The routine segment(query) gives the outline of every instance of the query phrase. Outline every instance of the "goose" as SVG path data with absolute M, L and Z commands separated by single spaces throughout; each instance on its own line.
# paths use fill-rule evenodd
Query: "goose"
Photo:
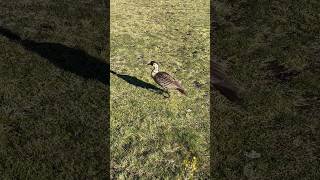
M 147 64 L 153 66 L 153 70 L 151 72 L 151 76 L 157 84 L 161 86 L 166 92 L 169 96 L 170 98 L 169 90 L 171 89 L 178 90 L 181 94 L 186 95 L 186 90 L 182 87 L 181 82 L 175 79 L 169 74 L 166 72 L 160 72 L 159 69 L 159 65 L 157 62 L 153 61 L 152 61 Z

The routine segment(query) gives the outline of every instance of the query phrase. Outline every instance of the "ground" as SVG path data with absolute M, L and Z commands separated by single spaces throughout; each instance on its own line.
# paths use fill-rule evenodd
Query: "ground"
M 190 0 L 185 1 L 179 0 L 153 1 L 139 0 L 135 1 L 123 0 L 111 0 L 111 68 L 114 72 L 111 76 L 111 167 L 112 177 L 118 178 L 143 177 L 190 178 L 204 178 L 209 176 L 209 60 L 209 30 L 210 26 L 209 11 L 209 1 L 200 0 L 196 3 Z M 151 77 L 152 67 L 146 64 L 152 60 L 160 63 L 160 70 L 169 72 L 180 81 L 187 91 L 187 96 L 183 96 L 177 91 L 171 91 L 171 99 L 164 99 L 162 94 L 157 91 L 158 86 Z
M 283 0 L 267 1 L 216 1 L 217 15 L 217 59 L 225 64 L 229 75 L 243 90 L 244 103 L 240 106 L 230 102 L 215 91 L 212 98 L 211 124 L 209 128 L 209 20 L 209 1 L 147 1 L 139 0 L 135 1 L 113 0 L 111 16 L 111 122 L 108 122 L 108 79 L 106 51 L 105 12 L 102 2 L 97 0 L 85 1 L 58 0 L 54 2 L 47 0 L 29 1 L 0 1 L 0 164 L 0 179 L 102 179 L 106 176 L 108 160 L 108 124 L 111 124 L 111 172 L 113 177 L 123 178 L 164 176 L 169 179 L 175 177 L 204 178 L 209 176 L 209 129 L 211 133 L 211 179 L 319 179 L 319 105 L 320 83 L 319 68 L 320 42 L 319 11 L 320 3 L 316 0 L 287 2 Z M 151 67 L 145 65 L 150 60 L 159 61 L 161 69 L 171 73 L 182 82 L 188 92 L 187 98 L 174 91 L 171 99 L 164 99 L 150 76 Z
M 71 0 L 52 1 L 48 0 L 36 1 L 30 0 L 28 1 L 0 1 L 0 83 L 0 179 L 91 179 L 95 178 L 102 179 L 106 177 L 108 160 L 108 133 L 108 87 L 106 83 L 107 75 L 107 68 L 103 71 L 96 66 L 106 67 L 106 51 L 105 26 L 106 12 L 101 1 L 96 0 L 92 1 L 82 0 L 75 2 Z M 100 69 L 98 71 L 86 70 L 87 67 Z
M 319 179 L 319 130 L 320 88 L 319 63 L 320 47 L 319 35 L 320 29 L 318 12 L 320 5 L 319 1 L 272 1 L 228 1 L 216 1 L 217 17 L 217 51 L 218 60 L 224 63 L 228 68 L 228 72 L 244 91 L 244 106 L 238 106 L 230 103 L 216 93 L 213 97 L 213 104 L 211 114 L 211 142 L 212 178 L 219 179 Z

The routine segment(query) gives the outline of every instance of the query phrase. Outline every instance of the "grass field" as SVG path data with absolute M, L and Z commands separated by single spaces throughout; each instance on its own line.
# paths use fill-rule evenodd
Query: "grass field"
M 213 105 L 211 129 L 212 133 L 212 178 L 219 179 L 320 179 L 319 139 L 320 79 L 320 53 L 320 33 L 319 1 L 283 1 L 279 0 L 273 1 L 219 1 L 215 4 L 217 11 L 217 53 L 219 60 L 228 64 L 229 73 L 241 85 L 245 93 L 245 103 L 246 110 L 230 103 L 220 96 L 213 96 Z
M 195 1 L 189 0 L 185 1 L 179 0 L 150 1 L 142 0 L 133 1 L 125 0 L 111 0 L 111 54 L 110 67 L 114 71 L 111 77 L 111 172 L 113 178 L 125 179 L 138 177 L 153 178 L 157 177 L 170 178 L 204 178 L 209 176 L 209 42 L 209 1 L 205 0 Z M 189 96 L 185 97 L 173 91 L 170 99 L 164 99 L 162 95 L 157 92 L 156 85 L 150 75 L 152 67 L 146 65 L 151 59 L 160 63 L 160 70 L 168 71 L 181 81 Z
M 319 139 L 320 79 L 320 19 L 319 15 L 320 3 L 316 0 L 293 1 L 289 3 L 283 0 L 267 1 L 230 0 L 216 1 L 217 17 L 217 56 L 226 66 L 230 75 L 244 90 L 244 108 L 231 103 L 214 91 L 210 128 L 209 110 L 209 1 L 156 0 L 111 0 L 111 91 L 111 177 L 119 179 L 162 177 L 169 178 L 208 179 L 210 168 L 212 173 L 211 179 L 320 179 Z M 106 179 L 108 160 L 108 76 L 106 58 L 106 42 L 105 11 L 102 1 L 72 0 L 29 0 L 25 1 L 0 1 L 0 179 Z M 164 99 L 150 76 L 151 67 L 146 65 L 151 59 L 160 62 L 160 68 L 174 74 L 187 89 L 189 96 L 185 97 L 175 92 L 171 92 L 171 99 Z M 211 134 L 211 168 L 209 166 L 209 130 Z
M 108 88 L 107 83 L 108 67 L 105 61 L 106 53 L 105 25 L 106 11 L 103 7 L 103 1 L 93 0 L 94 1 L 81 0 L 76 3 L 71 0 L 43 1 L 29 0 L 27 1 L 0 1 L 0 121 L 0 179 L 91 179 L 95 178 L 102 179 L 106 177 L 108 160 L 108 120 Z

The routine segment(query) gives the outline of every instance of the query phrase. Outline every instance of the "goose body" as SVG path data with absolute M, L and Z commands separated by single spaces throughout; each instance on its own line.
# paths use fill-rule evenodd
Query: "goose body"
M 186 91 L 185 90 L 182 86 L 180 82 L 175 79 L 169 74 L 166 72 L 159 72 L 159 66 L 156 62 L 152 61 L 147 65 L 152 65 L 154 68 L 151 73 L 151 76 L 157 84 L 158 84 L 168 92 L 169 89 L 171 89 L 177 90 L 181 93 L 185 95 L 186 95 Z

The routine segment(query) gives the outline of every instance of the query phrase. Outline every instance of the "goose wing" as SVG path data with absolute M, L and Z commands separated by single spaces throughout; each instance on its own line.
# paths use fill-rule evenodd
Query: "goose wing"
M 161 86 L 165 88 L 182 88 L 179 82 L 175 80 L 172 76 L 165 72 L 159 72 L 154 76 L 154 80 Z

